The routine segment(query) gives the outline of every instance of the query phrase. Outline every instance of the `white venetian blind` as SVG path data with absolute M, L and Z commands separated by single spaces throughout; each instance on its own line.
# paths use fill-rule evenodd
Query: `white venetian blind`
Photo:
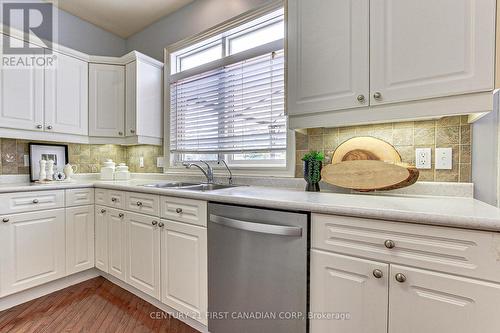
M 183 153 L 195 152 L 200 153 L 272 152 L 286 150 L 286 127 L 284 84 L 284 50 L 279 50 L 250 58 L 174 81 L 170 83 L 171 103 L 171 120 L 170 125 L 171 135 L 170 148 L 172 152 Z

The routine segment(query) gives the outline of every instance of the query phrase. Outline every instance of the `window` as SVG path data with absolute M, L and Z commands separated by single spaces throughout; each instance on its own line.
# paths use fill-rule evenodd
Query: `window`
M 170 90 L 170 147 L 171 165 L 179 165 L 184 161 L 225 159 L 231 166 L 249 167 L 247 166 L 286 167 L 287 131 L 287 118 L 285 114 L 284 49 L 284 10 L 280 9 L 239 24 L 210 37 L 175 50 L 169 54 L 170 68 L 169 86 Z

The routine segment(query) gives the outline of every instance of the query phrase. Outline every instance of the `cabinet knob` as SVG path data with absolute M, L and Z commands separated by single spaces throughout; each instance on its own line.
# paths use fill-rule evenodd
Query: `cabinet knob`
M 383 276 L 383 272 L 381 270 L 377 269 L 376 268 L 373 272 L 373 276 L 378 279 L 382 278 Z
M 120 213 L 118 214 L 119 218 L 123 218 L 124 217 L 124 213 Z
M 165 227 L 164 226 L 164 223 L 162 222 L 161 222 L 157 225 L 161 228 Z
M 139 201 L 135 204 L 139 207 L 142 207 L 143 205 L 143 203 Z
M 375 100 L 381 100 L 382 98 L 382 94 L 379 92 L 375 92 L 373 96 Z
M 37 125 L 36 127 L 37 129 L 41 129 L 44 127 L 41 125 Z
M 158 222 L 154 220 L 153 222 L 152 220 L 152 225 L 155 226 L 159 223 Z
M 101 209 L 101 211 L 99 211 L 103 214 L 107 212 L 106 211 L 105 209 Z
M 49 125 L 47 127 L 48 130 L 52 130 L 53 128 L 53 126 Z
M 130 133 L 134 134 L 136 131 L 134 129 L 130 129 Z
M 120 136 L 123 136 L 123 132 L 118 132 L 119 137 Z
M 4 223 L 8 223 L 10 221 L 9 218 L 3 218 L 2 221 Z
M 181 214 L 183 210 L 181 209 L 183 208 L 176 208 L 176 213 L 180 214 L 180 212 Z
M 365 96 L 361 94 L 357 96 L 357 98 L 358 102 L 363 103 L 365 102 Z
M 38 204 L 39 202 L 39 200 L 37 199 L 33 199 L 32 202 L 34 204 Z
M 389 249 L 391 249 L 395 247 L 395 242 L 392 240 L 386 240 L 384 243 L 385 247 Z
M 111 199 L 112 202 L 116 202 L 117 200 L 117 198 L 113 197 Z
M 402 283 L 404 283 L 406 281 L 406 277 L 405 275 L 401 273 L 397 273 L 395 276 L 396 281 Z

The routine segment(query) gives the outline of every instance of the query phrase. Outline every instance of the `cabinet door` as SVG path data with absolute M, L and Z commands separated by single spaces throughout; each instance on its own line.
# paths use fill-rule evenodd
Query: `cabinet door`
M 288 94 L 288 114 L 295 115 L 358 107 L 368 105 L 369 85 L 369 0 L 338 0 L 334 1 L 314 0 L 307 1 L 297 0 L 289 0 L 288 5 Z
M 95 209 L 95 267 L 107 273 L 109 272 L 108 245 L 108 227 L 107 212 L 105 207 L 101 206 L 96 206 Z
M 71 274 L 95 267 L 94 266 L 94 206 L 90 205 L 83 206 L 68 208 L 66 210 L 66 266 L 67 274 Z
M 126 251 L 127 255 L 127 283 L 133 286 L 147 294 L 160 300 L 160 231 L 158 225 L 158 219 L 150 216 L 139 214 L 127 213 L 126 221 L 127 235 Z
M 473 92 L 492 90 L 494 77 L 495 31 L 495 0 L 371 0 L 371 12 L 370 29 L 371 41 L 370 45 L 371 95 L 371 103 L 378 104 L 421 99 Z M 380 98 L 373 97 L 376 92 L 381 94 Z
M 161 269 L 162 291 L 162 302 L 181 312 L 185 313 L 206 325 L 207 297 L 207 232 L 206 228 L 167 220 L 161 220 L 164 225 L 161 234 Z
M 109 261 L 108 266 L 108 273 L 124 281 L 126 280 L 126 234 L 125 213 L 117 210 L 108 208 L 106 212 L 108 227 L 108 257 Z
M 498 314 L 498 307 L 500 296 L 500 284 L 498 284 L 401 266 L 391 265 L 391 274 L 389 300 L 390 307 L 389 312 L 389 333 L 414 333 L 429 332 L 452 333 L 469 333 L 473 332 L 490 333 L 498 333 L 500 325 L 500 318 Z M 405 275 L 406 281 L 402 282 L 396 281 L 395 277 L 397 273 Z
M 125 122 L 125 136 L 135 136 L 138 134 L 137 131 L 137 60 L 126 65 L 125 72 L 126 70 L 126 102 L 125 107 L 126 111 Z
M 311 257 L 310 289 L 311 295 L 311 313 L 316 314 L 333 314 L 339 317 L 323 319 L 312 318 L 310 322 L 311 333 L 328 333 L 332 332 L 353 333 L 387 333 L 388 285 L 389 279 L 388 275 L 389 269 L 387 264 L 345 256 L 317 250 L 311 250 Z
M 89 135 L 101 137 L 122 137 L 124 132 L 125 102 L 125 71 L 124 66 L 103 64 L 89 64 Z
M 22 67 L 24 66 L 11 67 L 0 65 L 0 127 L 27 130 L 43 131 L 44 115 L 44 68 L 40 67 Z M 23 43 L 14 38 L 7 37 L 7 40 L 12 43 Z M 0 53 L 3 49 L 3 45 L 4 39 L 0 37 Z M 29 57 L 32 55 L 25 55 Z
M 88 135 L 88 63 L 84 61 L 59 53 L 55 53 L 57 58 L 53 66 L 45 68 L 45 130 L 51 132 L 81 135 Z
M 65 267 L 65 209 L 42 211 L 11 215 L 6 217 L 9 221 L 0 225 L 0 276 L 1 296 L 3 296 L 24 290 L 66 276 Z

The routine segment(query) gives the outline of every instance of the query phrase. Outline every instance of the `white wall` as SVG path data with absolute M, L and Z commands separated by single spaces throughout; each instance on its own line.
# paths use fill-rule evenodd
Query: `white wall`
M 154 23 L 142 31 L 128 38 L 126 42 L 127 51 L 136 50 L 163 61 L 163 50 L 167 46 L 185 38 L 192 36 L 240 14 L 270 2 L 269 0 L 197 0 L 189 5 L 165 17 Z

